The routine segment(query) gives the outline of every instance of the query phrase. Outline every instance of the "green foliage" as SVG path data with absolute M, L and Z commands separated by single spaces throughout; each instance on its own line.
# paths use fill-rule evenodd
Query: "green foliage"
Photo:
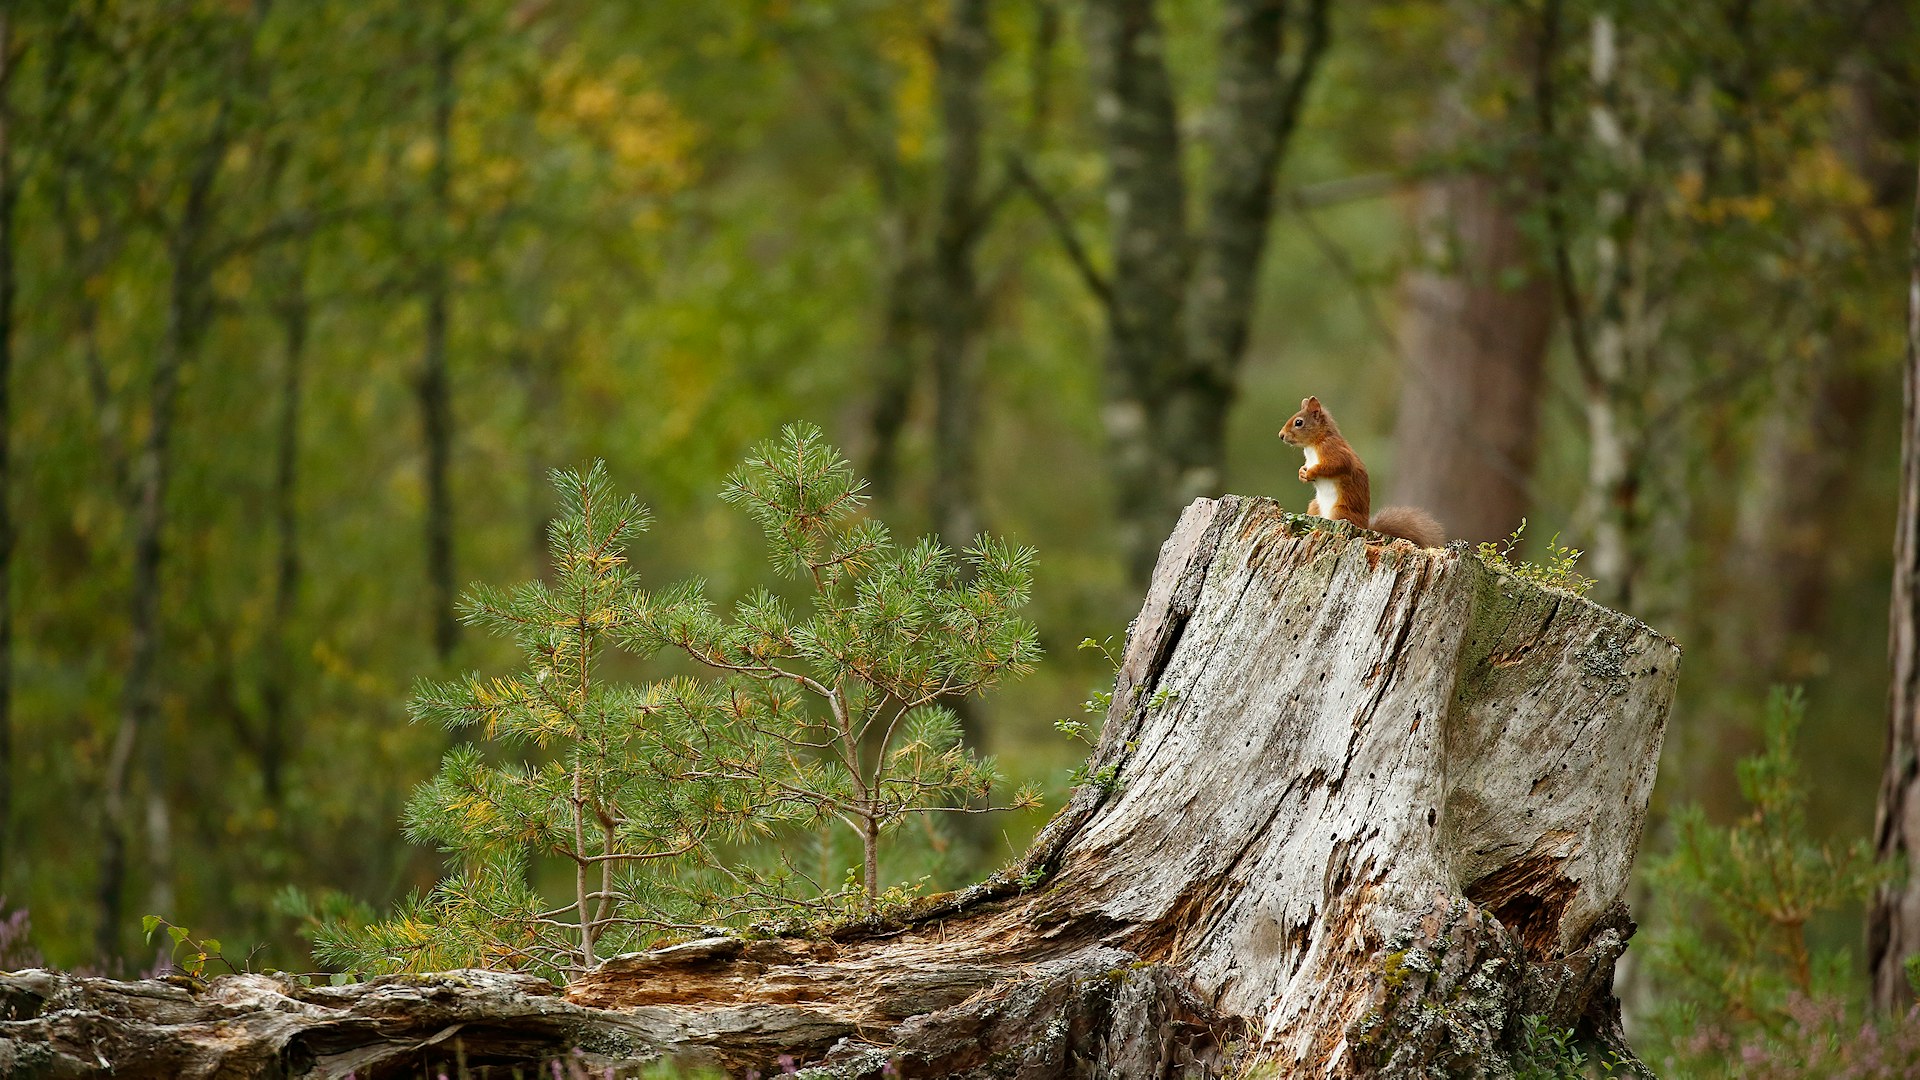
M 804 616 L 767 590 L 753 591 L 726 620 L 692 587 L 682 587 L 626 634 L 635 644 L 672 646 L 696 662 L 728 675 L 729 724 L 767 764 L 746 769 L 774 779 L 777 805 L 807 825 L 844 822 L 862 843 L 861 888 L 870 907 L 880 895 L 879 841 L 910 815 L 932 812 L 979 813 L 998 776 L 993 766 L 960 744 L 959 718 L 943 703 L 976 694 L 1031 670 L 1041 654 L 1034 626 L 1018 614 L 1031 598 L 1033 552 L 983 535 L 961 554 L 930 538 L 898 548 L 881 522 L 858 516 L 867 487 L 817 427 L 799 423 L 757 447 L 727 481 L 722 498 L 745 510 L 766 535 L 771 563 L 782 575 L 799 582 L 808 595 Z M 1018 791 L 1013 807 L 1037 805 L 1037 789 Z
M 1527 522 L 1524 518 L 1509 536 L 1498 542 L 1482 542 L 1477 547 L 1477 555 L 1489 565 L 1508 571 L 1530 581 L 1584 596 L 1597 582 L 1578 573 L 1575 567 L 1582 556 L 1582 551 L 1561 545 L 1557 533 L 1547 542 L 1543 560 L 1539 562 L 1526 561 L 1513 557 L 1521 543 Z
M 156 932 L 164 928 L 172 944 L 169 954 L 169 961 L 178 972 L 194 978 L 199 978 L 206 974 L 209 965 L 216 962 L 224 966 L 227 972 L 235 974 L 251 970 L 252 959 L 265 947 L 257 944 L 246 956 L 236 961 L 224 955 L 222 943 L 216 938 L 202 936 L 196 937 L 188 928 L 174 924 L 159 915 L 149 914 L 142 917 L 142 929 L 146 941 L 151 943 Z
M 1104 723 L 1112 704 L 1113 692 L 1096 686 L 1081 704 L 1081 709 L 1087 720 L 1064 718 L 1055 721 L 1055 729 L 1092 749 L 1096 744 L 1088 735 L 1093 726 Z M 1070 773 L 1069 782 L 1072 787 L 1092 786 L 1104 792 L 1111 792 L 1118 787 L 1119 763 L 1113 763 L 1094 769 L 1089 760 L 1081 763 Z M 1078 649 L 1096 652 L 1104 659 L 1116 686 L 1120 668 L 1120 659 L 1113 646 L 1112 637 L 1102 641 L 1086 637 L 1079 644 Z M 1164 686 L 1157 689 L 1147 702 L 1148 711 L 1159 709 L 1179 698 L 1178 690 Z M 1130 741 L 1123 749 L 1129 754 L 1136 748 Z
M 412 718 L 538 755 L 537 760 L 496 764 L 475 744 L 456 747 L 406 804 L 406 836 L 453 855 L 456 872 L 385 920 L 362 925 L 326 918 L 314 941 L 324 960 L 356 972 L 510 966 L 563 978 L 666 933 L 752 918 L 829 917 L 853 905 L 868 916 L 904 908 L 916 889 L 880 886 L 881 842 L 915 813 L 983 813 L 998 774 L 961 744 L 957 718 L 944 704 L 1030 670 L 1040 652 L 1032 626 L 1016 614 L 1030 596 L 1032 552 L 982 537 L 961 557 L 931 539 L 898 549 L 881 523 L 858 515 L 865 488 L 816 427 L 794 424 L 753 452 L 722 493 L 763 528 L 774 567 L 809 593 L 804 616 L 766 588 L 752 591 L 723 616 L 696 580 L 648 593 L 627 567 L 626 547 L 649 523 L 636 498 L 615 496 L 604 467 L 554 474 L 562 505 L 549 531 L 554 577 L 505 591 L 477 585 L 464 600 L 463 621 L 512 640 L 527 659 L 526 671 L 512 677 L 420 683 L 409 706 Z M 760 857 L 755 842 L 845 826 L 858 837 L 863 858 L 844 889 L 801 872 L 790 859 Z M 609 683 L 600 672 L 607 649 L 643 656 L 674 650 L 712 672 L 636 686 Z M 553 859 L 572 870 L 572 900 L 553 906 L 532 883 L 533 859 Z M 1023 790 L 1014 805 L 1035 805 L 1038 792 Z
M 1518 1045 L 1513 1060 L 1515 1080 L 1585 1080 L 1589 1078 L 1637 1077 L 1642 1074 L 1617 1052 L 1596 1058 L 1580 1045 L 1572 1030 L 1550 1027 L 1539 1015 L 1522 1016 Z
M 1708 1030 L 1761 1039 L 1779 1038 L 1799 1029 L 1794 1011 L 1813 999 L 1843 1000 L 1858 982 L 1844 953 L 1812 950 L 1807 937 L 1808 923 L 1823 914 L 1860 903 L 1893 875 L 1894 868 L 1876 864 L 1864 839 L 1838 848 L 1813 839 L 1806 824 L 1807 787 L 1795 749 L 1795 738 L 1805 718 L 1805 699 L 1798 689 L 1777 688 L 1770 694 L 1762 719 L 1763 751 L 1738 763 L 1738 783 L 1750 811 L 1732 826 L 1713 825 L 1698 807 L 1684 807 L 1673 818 L 1674 848 L 1652 870 L 1653 892 L 1664 909 L 1651 963 L 1670 1005 L 1661 1018 L 1664 1036 L 1678 1047 Z

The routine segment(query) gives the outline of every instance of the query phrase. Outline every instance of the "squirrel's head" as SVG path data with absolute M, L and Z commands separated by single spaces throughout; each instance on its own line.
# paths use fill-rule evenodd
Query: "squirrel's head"
M 1302 400 L 1300 411 L 1292 416 L 1278 434 L 1288 444 L 1298 446 L 1312 446 L 1329 435 L 1338 434 L 1331 415 L 1324 408 L 1316 397 L 1310 396 Z

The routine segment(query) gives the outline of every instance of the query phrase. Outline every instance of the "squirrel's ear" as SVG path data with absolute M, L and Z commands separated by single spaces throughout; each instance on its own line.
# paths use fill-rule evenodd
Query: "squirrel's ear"
M 1316 396 L 1310 396 L 1302 400 L 1302 409 L 1316 409 L 1320 407 L 1320 403 Z

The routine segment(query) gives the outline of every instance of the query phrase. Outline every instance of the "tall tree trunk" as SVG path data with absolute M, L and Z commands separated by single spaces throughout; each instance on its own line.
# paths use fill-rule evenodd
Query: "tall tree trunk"
M 1131 577 L 1143 582 L 1151 569 L 1158 539 L 1186 499 L 1218 491 L 1225 459 L 1224 432 L 1247 342 L 1259 269 L 1271 215 L 1274 174 L 1327 41 L 1327 0 L 1307 0 L 1303 41 L 1288 72 L 1284 62 L 1291 5 L 1285 0 L 1229 0 L 1222 10 L 1219 83 L 1207 127 L 1211 155 L 1204 218 L 1196 235 L 1188 226 L 1179 118 L 1166 63 L 1167 39 L 1152 0 L 1093 0 L 1087 10 L 1088 53 L 1106 159 L 1112 257 L 1111 281 L 1100 289 L 1107 313 L 1105 420 L 1116 487 L 1119 537 Z
M 974 259 L 990 211 L 981 198 L 980 188 L 986 120 L 985 107 L 986 76 L 993 52 L 987 0 L 953 0 L 936 49 L 936 76 L 943 136 L 941 189 L 932 257 L 933 282 L 927 300 L 931 337 L 930 355 L 935 392 L 934 470 L 931 506 L 934 528 L 948 545 L 964 548 L 980 531 L 977 455 L 979 415 L 979 342 L 982 307 Z
M 1170 464 L 1162 459 L 1157 441 L 1164 407 L 1176 373 L 1187 367 L 1180 316 L 1191 262 L 1185 210 L 1187 196 L 1175 102 L 1165 60 L 1167 41 L 1152 0 L 1092 0 L 1085 13 L 1089 63 L 1095 87 L 1095 110 L 1105 147 L 1112 264 L 1105 352 L 1105 424 L 1116 488 L 1119 541 L 1131 580 L 1139 581 L 1148 573 L 1172 489 Z
M 460 635 L 456 618 L 452 512 L 450 484 L 452 425 L 447 347 L 450 297 L 449 238 L 452 230 L 451 175 L 451 120 L 455 97 L 454 72 L 457 53 L 453 24 L 458 8 L 449 0 L 442 5 L 434 46 L 432 96 L 432 136 L 435 156 L 429 178 L 429 210 L 433 243 L 426 260 L 422 298 L 424 313 L 424 348 L 416 389 L 425 447 L 426 496 L 425 549 L 433 638 L 437 655 L 444 662 L 450 658 Z
M 17 194 L 12 159 L 12 108 L 13 44 L 10 12 L 0 9 L 0 879 L 5 876 L 11 823 L 13 760 L 12 740 L 13 608 L 11 586 L 14 546 L 14 528 L 11 515 L 11 415 L 10 392 L 14 333 L 15 265 L 14 212 Z
M 1541 393 L 1553 306 L 1552 281 L 1520 229 L 1512 186 L 1502 173 L 1471 167 L 1423 182 L 1413 210 L 1419 257 L 1402 279 L 1401 380 L 1392 499 L 1425 507 L 1442 519 L 1451 537 L 1490 542 L 1510 534 L 1527 512 L 1536 448 Z M 1507 65 L 1513 47 L 1496 14 L 1479 4 L 1454 4 L 1460 27 L 1449 44 L 1451 73 L 1427 126 L 1433 134 L 1432 151 L 1457 157 L 1491 136 L 1474 105 Z
M 523 432 L 521 448 L 524 478 L 528 494 L 527 517 L 527 551 L 534 576 L 546 577 L 550 571 L 548 529 L 553 517 L 548 494 L 553 488 L 549 477 L 553 454 L 547 432 L 556 421 L 555 408 L 557 374 L 541 343 L 528 343 L 516 347 L 509 352 L 509 367 L 520 385 L 523 398 Z
M 873 381 L 875 389 L 869 412 L 870 445 L 867 472 L 877 498 L 890 499 L 898 489 L 900 436 L 908 420 L 918 364 L 917 341 L 924 300 L 925 268 L 920 259 L 918 229 L 912 213 L 896 206 L 888 217 L 883 238 L 887 267 L 881 324 Z
M 263 690 L 263 726 L 257 745 L 267 801 L 277 806 L 283 797 L 284 771 L 292 749 L 291 704 L 295 666 L 292 637 L 301 575 L 298 525 L 300 430 L 306 349 L 310 312 L 306 289 L 306 261 L 303 253 L 289 270 L 288 289 L 279 306 L 283 350 L 272 506 L 275 530 L 276 566 L 267 677 Z
M 219 167 L 229 144 L 230 105 L 223 101 L 200 149 L 179 216 L 167 241 L 171 275 L 165 327 L 149 388 L 149 421 L 132 472 L 133 559 L 130 592 L 128 665 L 122 688 L 119 723 L 108 760 L 103 793 L 106 827 L 98 886 L 100 922 L 96 929 L 96 946 L 102 960 L 117 955 L 123 920 L 131 767 L 139 750 L 146 780 L 145 853 L 149 878 L 149 903 L 157 910 L 171 910 L 171 816 L 167 801 L 164 742 L 150 731 L 158 711 L 157 661 L 162 630 L 160 611 L 168 483 L 172 461 L 172 435 L 182 371 L 197 355 L 213 313 L 206 241 Z
M 1600 602 L 1631 611 L 1645 564 L 1646 508 L 1644 504 L 1646 417 L 1640 414 L 1653 375 L 1648 358 L 1658 320 L 1646 291 L 1641 232 L 1644 199 L 1634 185 L 1639 169 L 1639 150 L 1627 130 L 1618 28 L 1611 15 L 1596 13 L 1590 23 L 1592 104 L 1590 116 L 1593 144 L 1621 181 L 1618 187 L 1602 190 L 1597 198 L 1595 231 L 1595 298 L 1583 373 L 1590 460 L 1582 516 L 1590 524 L 1592 541 L 1587 557 Z
M 1876 815 L 1876 850 L 1881 861 L 1905 867 L 1905 875 L 1880 891 L 1869 912 L 1868 947 L 1873 1002 L 1883 1010 L 1898 1011 L 1914 999 L 1904 971 L 1906 960 L 1920 954 L 1920 822 L 1920 188 L 1916 189 L 1915 219 L 1910 236 L 1907 350 L 1904 373 L 1901 478 L 1894 544 L 1893 577 L 1889 621 L 1889 686 L 1887 750 Z
M 1186 284 L 1184 323 L 1186 369 L 1174 374 L 1161 444 L 1172 469 L 1170 498 L 1154 531 L 1162 530 L 1191 499 L 1219 493 L 1223 479 L 1227 417 L 1236 395 L 1256 304 L 1256 290 L 1272 214 L 1276 172 L 1328 39 L 1329 0 L 1307 0 L 1300 16 L 1303 37 L 1291 73 L 1286 68 L 1290 0 L 1231 0 L 1223 6 L 1219 36 L 1219 70 L 1213 104 L 1205 123 L 1209 165 L 1205 215 L 1194 243 L 1192 277 Z
M 1760 424 L 1725 564 L 1720 651 L 1729 667 L 1722 677 L 1726 685 L 1747 685 L 1758 694 L 1771 684 L 1803 681 L 1811 675 L 1811 655 L 1824 647 L 1828 592 L 1835 571 L 1830 557 L 1848 523 L 1827 508 L 1859 497 L 1852 462 L 1863 452 L 1875 388 L 1864 375 L 1843 369 L 1846 356 L 1858 354 L 1864 341 L 1828 339 L 1806 361 L 1777 364 L 1771 398 Z
M 1548 160 L 1541 171 L 1542 202 L 1551 241 L 1555 279 L 1580 380 L 1588 440 L 1588 470 L 1579 516 L 1589 536 L 1586 567 L 1598 581 L 1596 598 L 1622 609 L 1632 605 L 1645 554 L 1642 492 L 1647 417 L 1641 415 L 1652 377 L 1648 356 L 1660 322 L 1659 304 L 1645 292 L 1645 254 L 1640 236 L 1645 194 L 1637 188 L 1640 150 L 1627 131 L 1617 27 L 1610 13 L 1596 12 L 1589 23 L 1589 138 L 1616 183 L 1596 194 L 1593 303 L 1589 311 L 1572 263 L 1575 238 L 1566 209 L 1560 173 L 1573 167 L 1572 161 Z M 1558 0 L 1548 0 L 1542 10 L 1534 92 L 1541 144 L 1551 153 L 1559 148 L 1554 69 L 1559 56 L 1563 6 Z
M 1550 279 L 1533 271 L 1529 248 L 1495 177 L 1468 173 L 1429 181 L 1420 191 L 1416 228 L 1429 251 L 1445 251 L 1444 262 L 1423 262 L 1403 278 L 1402 371 L 1401 401 L 1395 432 L 1396 454 L 1392 499 L 1428 508 L 1444 522 L 1449 536 L 1487 542 L 1511 534 L 1528 511 L 1552 304 Z M 1509 278 L 1525 274 L 1525 284 L 1515 285 Z

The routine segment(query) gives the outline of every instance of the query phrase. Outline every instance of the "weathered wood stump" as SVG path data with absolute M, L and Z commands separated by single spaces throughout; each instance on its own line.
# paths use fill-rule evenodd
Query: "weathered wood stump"
M 524 976 L 468 971 L 315 989 L 260 975 L 191 983 L 122 983 L 37 972 L 0 977 L 0 1068 L 16 1076 L 82 1076 L 111 1067 L 118 1076 L 413 1076 L 460 1062 L 477 1072 L 570 1054 L 591 1067 L 662 1061 L 777 1074 L 782 1057 L 827 1076 L 1107 1077 L 1210 1076 L 1261 1066 L 1290 1077 L 1508 1075 L 1523 1028 L 1537 1022 L 1623 1051 L 1610 979 L 1633 927 L 1622 904 L 1676 680 L 1677 646 L 1633 619 L 1491 568 L 1463 549 L 1427 550 L 1284 512 L 1267 499 L 1198 500 L 1166 543 L 1145 606 L 1132 627 L 1090 782 L 1042 832 L 1023 861 L 982 885 L 928 902 L 912 918 L 813 940 L 716 938 L 614 959 L 563 991 Z

